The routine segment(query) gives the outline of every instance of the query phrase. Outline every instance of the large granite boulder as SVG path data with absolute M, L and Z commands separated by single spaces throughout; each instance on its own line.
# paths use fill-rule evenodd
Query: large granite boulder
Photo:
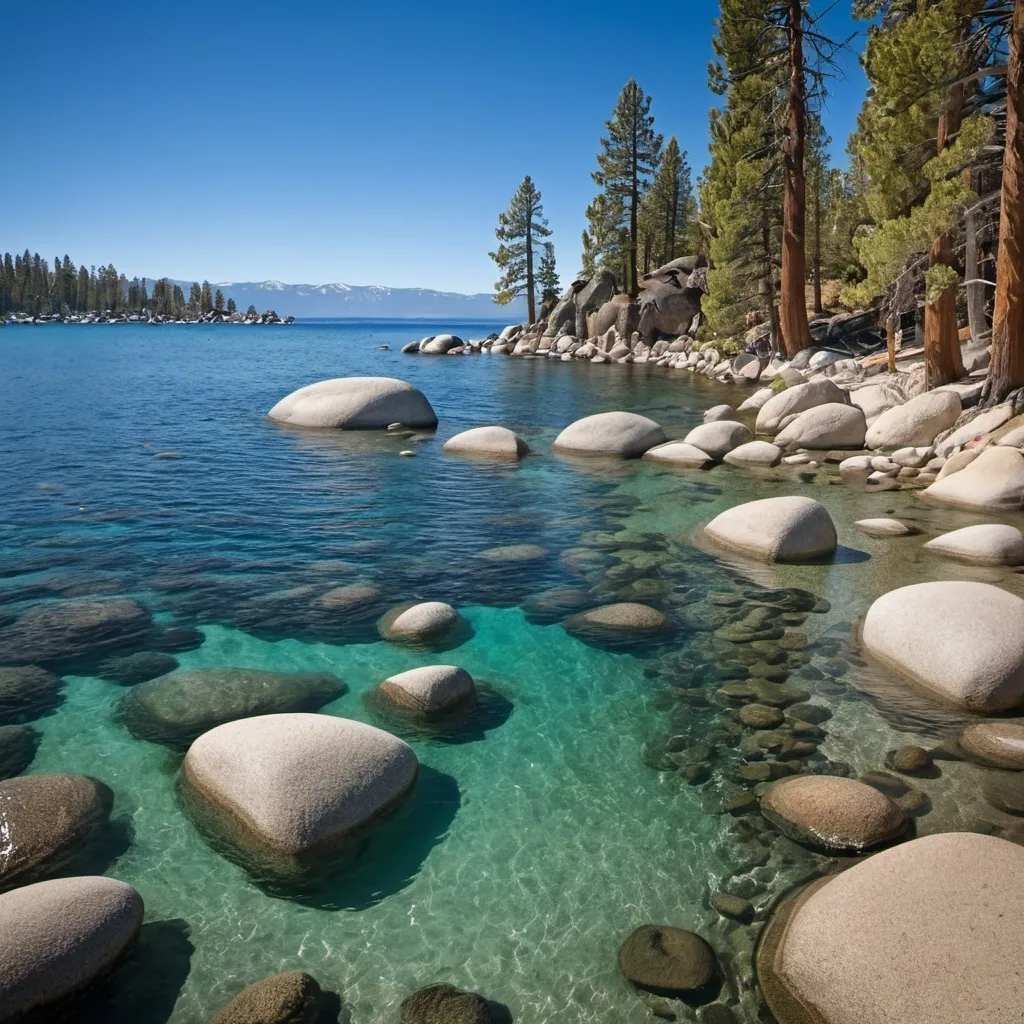
M 725 404 L 721 404 L 712 407 L 705 411 L 702 418 L 702 423 L 709 423 L 721 421 L 736 421 L 736 413 L 732 406 Z
M 615 295 L 616 283 L 615 274 L 607 270 L 598 270 L 593 276 L 575 295 L 575 336 L 582 340 L 593 336 L 588 329 L 588 316 L 595 312 Z
M 1007 770 L 1024 771 L 1024 720 L 996 720 L 973 724 L 964 729 L 959 738 L 959 750 L 968 758 L 986 765 Z
M 400 1006 L 400 1024 L 493 1024 L 495 1018 L 487 1001 L 479 994 L 459 989 L 447 983 L 440 983 L 423 988 L 406 998 Z
M 781 447 L 797 447 L 815 450 L 825 450 L 863 447 L 867 427 L 863 411 L 856 406 L 839 403 L 828 403 L 803 411 L 775 436 L 775 443 Z
M 1009 403 L 1003 403 L 992 408 L 984 410 L 975 415 L 966 423 L 954 429 L 936 445 L 936 455 L 946 457 L 956 449 L 979 439 L 1003 426 L 1013 415 L 1013 406 Z M 975 411 L 971 410 L 966 416 Z
M 702 297 L 707 291 L 707 262 L 704 256 L 690 256 L 677 259 L 645 275 L 641 281 L 639 332 L 646 339 L 653 339 L 656 334 L 675 336 L 691 333 L 694 320 L 700 317 Z
M 708 454 L 691 444 L 680 441 L 671 441 L 650 449 L 642 455 L 643 460 L 684 469 L 699 469 L 709 465 L 714 461 Z
M 396 642 L 421 643 L 441 640 L 450 635 L 463 622 L 458 613 L 452 606 L 443 602 L 432 601 L 417 603 L 406 603 L 390 610 L 378 621 L 378 631 L 384 639 Z
M 889 797 L 863 782 L 837 776 L 810 776 L 784 778 L 775 782 L 767 789 L 761 799 L 761 813 L 791 839 L 831 852 L 862 852 L 893 841 L 907 832 L 909 820 L 905 812 Z
M 113 793 L 102 783 L 87 776 L 58 774 L 24 776 L 0 781 L 0 891 L 48 878 L 64 871 L 105 828 L 113 803 Z
M 506 459 L 517 459 L 529 454 L 529 446 L 516 434 L 507 428 L 499 426 L 484 426 L 464 431 L 450 438 L 443 446 L 443 451 L 456 454 Z
M 33 761 L 36 750 L 38 735 L 30 726 L 17 725 L 0 726 L 0 780 L 12 778 L 21 774 Z
M 803 562 L 831 554 L 836 550 L 838 541 L 834 525 L 825 507 L 808 497 L 785 496 L 758 500 L 737 506 L 723 512 L 705 527 L 705 533 L 715 545 L 750 556 L 773 562 Z
M 632 984 L 645 991 L 667 997 L 689 997 L 709 986 L 716 974 L 716 957 L 710 945 L 698 935 L 682 929 L 660 925 L 644 925 L 633 931 L 625 940 L 619 950 L 617 959 L 620 972 Z
M 846 400 L 846 393 L 830 380 L 822 378 L 789 387 L 770 398 L 758 411 L 755 426 L 756 434 L 776 435 L 789 418 L 812 408 L 827 404 L 843 404 Z
M 869 449 L 895 449 L 911 446 L 931 445 L 938 434 L 952 426 L 960 415 L 962 410 L 960 397 L 956 392 L 936 390 L 917 396 L 904 404 L 896 406 L 879 415 L 868 429 L 865 442 Z
M 615 295 L 598 309 L 591 319 L 592 337 L 601 337 L 611 328 L 615 328 L 616 335 L 621 339 L 629 339 L 633 332 L 637 330 L 639 322 L 639 304 L 627 295 Z
M 572 423 L 559 434 L 553 444 L 554 450 L 580 455 L 615 456 L 625 458 L 641 457 L 647 450 L 667 440 L 660 425 L 646 417 L 627 412 L 616 411 L 590 415 Z
M 58 705 L 61 699 L 62 679 L 38 666 L 26 665 L 22 666 L 0 666 L 0 725 L 29 721 L 40 716 Z
M 419 346 L 419 353 L 427 355 L 440 355 L 447 354 L 450 350 L 463 346 L 465 342 L 460 338 L 450 334 L 442 334 L 424 339 Z M 413 426 L 404 420 L 397 420 L 408 426 Z
M 574 332 L 576 324 L 576 296 L 588 283 L 583 280 L 577 280 L 571 285 L 563 297 L 548 314 L 544 337 L 553 338 Z
M 754 440 L 738 446 L 723 457 L 723 461 L 728 464 L 741 467 L 774 467 L 780 462 L 783 454 L 782 450 L 776 445 L 770 442 Z
M 419 762 L 410 747 L 396 737 L 363 723 L 325 715 L 290 713 L 249 718 L 222 725 L 200 736 L 191 746 L 181 769 L 180 788 L 187 813 L 216 848 L 225 850 L 258 877 L 297 879 L 334 861 L 358 835 L 397 809 L 416 783 Z
M 937 480 L 922 492 L 922 497 L 943 505 L 982 510 L 1019 510 L 1024 502 L 1024 454 L 1014 448 L 995 446 L 984 450 L 964 468 Z
M 0 896 L 0 1020 L 60 1020 L 78 996 L 109 972 L 132 944 L 141 928 L 144 909 L 141 897 L 131 886 L 111 878 L 86 876 L 48 880 L 16 889 Z
M 851 404 L 860 407 L 864 413 L 867 425 L 871 426 L 882 414 L 895 407 L 903 404 L 906 400 L 904 395 L 896 387 L 886 384 L 874 384 L 853 390 L 850 394 Z
M 101 600 L 65 600 L 41 603 L 30 608 L 14 623 L 0 631 L 0 664 L 13 665 L 37 664 L 42 665 L 95 655 L 140 642 L 151 630 L 152 618 L 148 610 L 131 598 L 113 598 Z
M 794 1024 L 1009 1024 L 1024 1005 L 1024 973 L 1015 967 L 1012 953 L 1024 940 L 1024 848 L 1000 838 L 972 833 L 943 833 L 900 844 L 817 883 L 780 907 L 758 945 L 757 974 L 766 999 L 776 1018 Z
M 978 524 L 947 533 L 935 538 L 924 545 L 925 549 L 942 556 L 976 564 L 1017 566 L 1024 563 L 1024 535 L 1015 527 L 1005 524 Z
M 753 440 L 753 434 L 747 426 L 739 422 L 728 420 L 717 420 L 702 424 L 690 431 L 684 439 L 684 443 L 689 444 L 702 451 L 716 461 L 721 461 L 724 456 L 739 446 Z
M 352 430 L 383 429 L 395 422 L 414 428 L 432 428 L 437 426 L 437 416 L 425 396 L 414 386 L 398 379 L 382 377 L 348 377 L 322 381 L 299 389 L 278 402 L 270 411 L 269 416 L 272 420 L 296 426 Z
M 293 971 L 271 976 L 247 987 L 216 1015 L 209 1024 L 321 1024 L 328 1000 L 316 980 L 305 972 Z
M 385 701 L 397 708 L 418 715 L 430 716 L 444 714 L 453 710 L 476 704 L 476 688 L 472 676 L 462 668 L 450 665 L 433 665 L 408 670 L 387 678 L 379 688 Z
M 881 596 L 870 607 L 863 623 L 862 638 L 865 650 L 893 670 L 946 701 L 968 711 L 989 712 L 1016 707 L 1024 698 L 1024 600 L 987 583 L 943 581 L 905 586 Z
M 138 685 L 123 697 L 119 706 L 120 717 L 135 737 L 185 750 L 200 734 L 219 725 L 239 719 L 282 712 L 314 711 L 347 692 L 348 685 L 330 673 L 282 673 L 242 668 L 185 669 Z

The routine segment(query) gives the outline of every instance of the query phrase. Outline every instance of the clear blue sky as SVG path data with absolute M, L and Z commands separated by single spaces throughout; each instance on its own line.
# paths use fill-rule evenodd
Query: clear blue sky
M 0 172 L 0 251 L 29 248 L 49 258 L 67 252 L 76 262 L 107 263 L 131 274 L 217 281 L 277 279 L 288 282 L 378 284 L 489 292 L 496 275 L 488 258 L 496 217 L 525 173 L 533 176 L 543 194 L 564 284 L 579 268 L 579 243 L 599 138 L 622 84 L 633 75 L 652 96 L 658 131 L 677 135 L 697 173 L 706 161 L 707 75 L 715 2 L 697 0 L 671 5 L 583 2 L 480 4 L 275 2 L 158 4 L 53 2 L 4 6 L 4 63 L 10 111 Z M 840 160 L 866 85 L 853 55 L 824 116 Z M 837 36 L 852 32 L 848 0 L 840 0 L 827 26 Z

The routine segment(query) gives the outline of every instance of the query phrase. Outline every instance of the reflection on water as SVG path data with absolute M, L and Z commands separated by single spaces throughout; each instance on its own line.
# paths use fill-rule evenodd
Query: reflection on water
M 881 769 L 886 750 L 910 741 L 932 746 L 955 734 L 960 719 L 863 661 L 849 631 L 878 593 L 927 578 L 990 578 L 1019 591 L 1021 577 L 942 561 L 921 550 L 930 534 L 970 523 L 966 514 L 926 506 L 909 493 L 869 495 L 817 473 L 681 472 L 643 464 L 552 457 L 548 444 L 568 421 L 618 407 L 650 415 L 678 438 L 736 390 L 650 367 L 606 367 L 487 357 L 401 357 L 400 343 L 444 327 L 474 338 L 493 325 L 315 325 L 254 332 L 237 328 L 39 328 L 0 332 L 0 452 L 0 628 L 40 600 L 131 595 L 154 612 L 159 636 L 147 648 L 173 652 L 182 669 L 234 666 L 283 672 L 331 672 L 351 688 L 322 711 L 391 727 L 411 743 L 425 768 L 414 801 L 372 836 L 349 869 L 298 893 L 260 885 L 204 842 L 177 804 L 174 780 L 180 757 L 132 737 L 116 716 L 125 689 L 85 662 L 67 667 L 60 705 L 32 723 L 41 736 L 29 771 L 90 773 L 112 787 L 121 833 L 108 872 L 138 887 L 147 904 L 143 943 L 106 989 L 107 1006 L 126 1019 L 203 1023 L 244 985 L 276 971 L 303 969 L 340 995 L 353 1024 L 395 1019 L 402 998 L 436 980 L 479 990 L 530 1024 L 649 1020 L 649 1010 L 616 974 L 615 951 L 632 927 L 655 921 L 702 930 L 723 959 L 723 997 L 743 1022 L 758 1018 L 749 957 L 754 932 L 708 910 L 709 894 L 720 886 L 762 905 L 780 885 L 817 869 L 819 861 L 742 811 L 765 761 L 738 715 L 751 694 L 786 711 L 791 732 L 760 736 L 771 763 L 846 773 Z M 439 412 L 439 430 L 410 438 L 283 429 L 265 420 L 266 409 L 299 385 L 344 374 L 398 375 L 420 386 Z M 741 501 L 795 491 L 821 499 L 836 519 L 844 554 L 823 565 L 764 567 L 706 550 L 699 529 L 719 511 Z M 383 678 L 439 659 L 466 668 L 484 687 L 479 715 L 437 729 L 392 719 L 371 698 Z M 391 606 L 413 600 L 446 600 L 468 621 L 443 654 L 383 643 L 375 622 Z M 621 601 L 649 604 L 667 617 L 667 632 L 630 643 L 570 636 L 560 623 L 585 608 Z M 931 801 L 917 828 L 964 827 L 978 820 L 970 766 L 942 761 L 936 778 L 912 780 Z M 443 455 L 444 439 L 487 422 L 513 427 L 538 453 L 517 463 L 484 463 Z M 858 534 L 854 521 L 883 514 L 913 520 L 922 536 L 880 541 Z M 544 555 L 511 564 L 478 557 L 482 551 L 517 544 L 538 545 Z

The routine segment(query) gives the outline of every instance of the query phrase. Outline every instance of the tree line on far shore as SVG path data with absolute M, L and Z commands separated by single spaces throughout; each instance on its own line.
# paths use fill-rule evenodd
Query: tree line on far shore
M 129 280 L 112 265 L 87 267 L 84 263 L 77 268 L 67 255 L 55 258 L 53 264 L 26 249 L 23 254 L 4 253 L 0 266 L 0 317 L 15 312 L 38 316 L 85 314 L 142 314 L 148 311 L 151 315 L 177 319 L 185 317 L 196 318 L 215 312 L 231 315 L 237 311 L 236 302 L 218 289 L 214 290 L 208 281 L 192 282 L 187 300 L 181 287 L 165 277 L 149 284 L 145 278 L 134 277 Z M 256 308 L 250 304 L 247 315 L 257 316 Z
M 870 23 L 860 60 L 870 85 L 848 145 L 848 169 L 830 167 L 825 116 L 826 83 L 838 76 L 838 57 L 853 41 L 829 39 L 824 24 L 833 0 L 720 0 L 709 83 L 722 101 L 709 112 L 710 162 L 693 189 L 684 151 L 655 132 L 650 99 L 634 79 L 623 88 L 602 141 L 593 178 L 601 190 L 587 209 L 581 269 L 586 277 L 600 267 L 614 270 L 623 292 L 636 297 L 641 274 L 679 255 L 704 252 L 711 262 L 703 335 L 721 339 L 737 337 L 752 325 L 765 325 L 773 348 L 791 357 L 811 344 L 807 312 L 875 306 L 891 335 L 901 316 L 920 320 L 929 382 L 937 386 L 963 377 L 958 324 L 967 323 L 975 343 L 993 343 L 987 399 L 996 402 L 1024 383 L 1024 0 L 853 0 L 853 15 Z M 535 319 L 535 297 L 557 278 L 539 191 L 527 176 L 499 222 L 497 303 L 526 292 L 531 322 Z M 551 270 L 543 283 L 533 264 L 541 252 Z

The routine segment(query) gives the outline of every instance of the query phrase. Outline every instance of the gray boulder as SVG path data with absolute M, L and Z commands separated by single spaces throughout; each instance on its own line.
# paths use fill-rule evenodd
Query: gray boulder
M 516 434 L 507 428 L 499 426 L 483 426 L 464 431 L 450 438 L 443 446 L 443 451 L 456 454 L 506 459 L 517 459 L 529 454 L 529 446 Z
M 707 270 L 705 257 L 697 256 L 675 260 L 645 275 L 641 282 L 640 309 L 638 330 L 645 339 L 652 339 L 657 333 L 672 336 L 690 333 L 693 323 L 700 318 L 702 297 L 707 292 Z
M 830 380 L 822 378 L 788 387 L 768 400 L 758 411 L 755 427 L 756 433 L 774 435 L 781 430 L 789 418 L 814 407 L 829 404 L 846 404 L 846 393 Z
M 320 1024 L 328 1007 L 328 999 L 314 978 L 303 972 L 293 971 L 272 976 L 247 987 L 216 1015 L 209 1024 Z
M 642 456 L 643 460 L 684 469 L 700 469 L 715 462 L 709 455 L 693 445 L 679 441 L 671 441 L 650 449 Z
M 936 390 L 918 396 L 879 415 L 867 431 L 865 443 L 869 449 L 897 449 L 909 446 L 920 446 L 931 445 L 938 434 L 952 426 L 960 415 L 962 409 L 960 397 L 956 392 Z
M 97 669 L 97 675 L 104 679 L 126 686 L 132 686 L 166 674 L 178 667 L 178 660 L 171 655 L 163 652 L 138 652 L 130 655 L 112 657 L 104 660 Z
M 615 275 L 610 271 L 602 269 L 597 271 L 591 279 L 575 294 L 575 336 L 584 340 L 594 336 L 589 329 L 588 316 L 596 311 L 613 297 L 616 289 Z
M 28 721 L 38 717 L 57 706 L 61 699 L 60 691 L 63 684 L 59 677 L 37 666 L 20 666 L 0 667 L 0 725 Z
M 855 406 L 839 403 L 827 403 L 802 412 L 775 436 L 775 443 L 781 447 L 799 447 L 814 450 L 826 450 L 863 447 L 867 427 L 862 410 Z
M 442 714 L 458 707 L 462 707 L 476 702 L 476 689 L 472 676 L 460 667 L 449 665 L 434 665 L 409 670 L 390 677 L 380 685 L 381 695 L 392 705 L 417 714 L 428 715 Z
M 835 527 L 826 509 L 813 499 L 795 496 L 785 496 L 758 500 L 733 507 L 720 514 L 705 527 L 705 533 L 715 545 L 760 559 L 775 562 L 800 562 L 814 559 L 833 553 L 838 545 Z
M 111 878 L 87 876 L 49 880 L 20 888 L 0 896 L 0 1013 L 4 1022 L 24 1019 L 57 1020 L 79 993 L 91 987 L 117 963 L 134 941 L 142 925 L 144 908 L 141 897 L 131 886 Z
M 645 925 L 630 934 L 619 949 L 618 958 L 619 970 L 628 981 L 642 990 L 666 997 L 688 997 L 708 986 L 714 976 L 716 968 L 715 954 L 706 941 L 694 933 L 669 926 Z
M 736 417 L 736 412 L 730 405 L 722 404 L 710 408 L 706 410 L 702 418 L 703 424 L 721 421 L 735 421 Z
M 964 468 L 938 479 L 921 493 L 923 497 L 940 504 L 979 510 L 1019 510 L 1024 502 L 1024 455 L 1015 448 L 995 446 L 984 450 Z M 959 456 L 954 456 L 946 465 L 950 465 Z
M 281 673 L 240 668 L 182 670 L 138 685 L 123 697 L 119 706 L 120 717 L 131 733 L 138 738 L 183 749 L 204 732 L 221 724 L 239 719 L 282 712 L 314 711 L 347 692 L 347 685 L 330 673 Z
M 398 606 L 385 614 L 378 623 L 378 631 L 384 639 L 399 642 L 415 643 L 441 640 L 453 632 L 462 620 L 457 611 L 451 606 L 442 602 L 432 601 L 417 603 L 408 603 Z
M 420 353 L 426 355 L 442 355 L 457 347 L 461 347 L 465 344 L 462 339 L 450 334 L 445 334 L 424 339 L 419 348 Z M 400 419 L 400 421 L 410 426 L 416 425 Z
M 935 538 L 924 545 L 925 549 L 946 557 L 975 564 L 1016 566 L 1024 564 L 1024 537 L 1018 529 L 1007 524 L 978 524 L 947 533 Z
M 719 420 L 702 424 L 689 432 L 683 442 L 689 444 L 704 452 L 716 461 L 721 461 L 724 456 L 739 446 L 753 440 L 753 434 L 747 426 L 739 422 L 727 420 Z
M 742 467 L 775 467 L 781 460 L 783 452 L 777 445 L 769 442 L 754 440 L 738 446 L 724 456 L 723 461 L 731 465 Z
M 663 443 L 666 439 L 661 426 L 648 418 L 633 413 L 616 411 L 595 414 L 576 421 L 564 429 L 553 443 L 553 449 L 573 454 L 613 456 L 625 458 L 639 457 L 655 445 Z
M 38 734 L 31 727 L 19 725 L 0 726 L 0 780 L 12 778 L 21 774 L 31 763 L 34 759 Z
M 297 426 L 351 430 L 383 429 L 396 422 L 415 428 L 432 428 L 437 426 L 437 417 L 424 395 L 412 385 L 398 379 L 382 377 L 348 377 L 322 381 L 302 388 L 285 397 L 270 410 L 269 417 L 275 421 Z

